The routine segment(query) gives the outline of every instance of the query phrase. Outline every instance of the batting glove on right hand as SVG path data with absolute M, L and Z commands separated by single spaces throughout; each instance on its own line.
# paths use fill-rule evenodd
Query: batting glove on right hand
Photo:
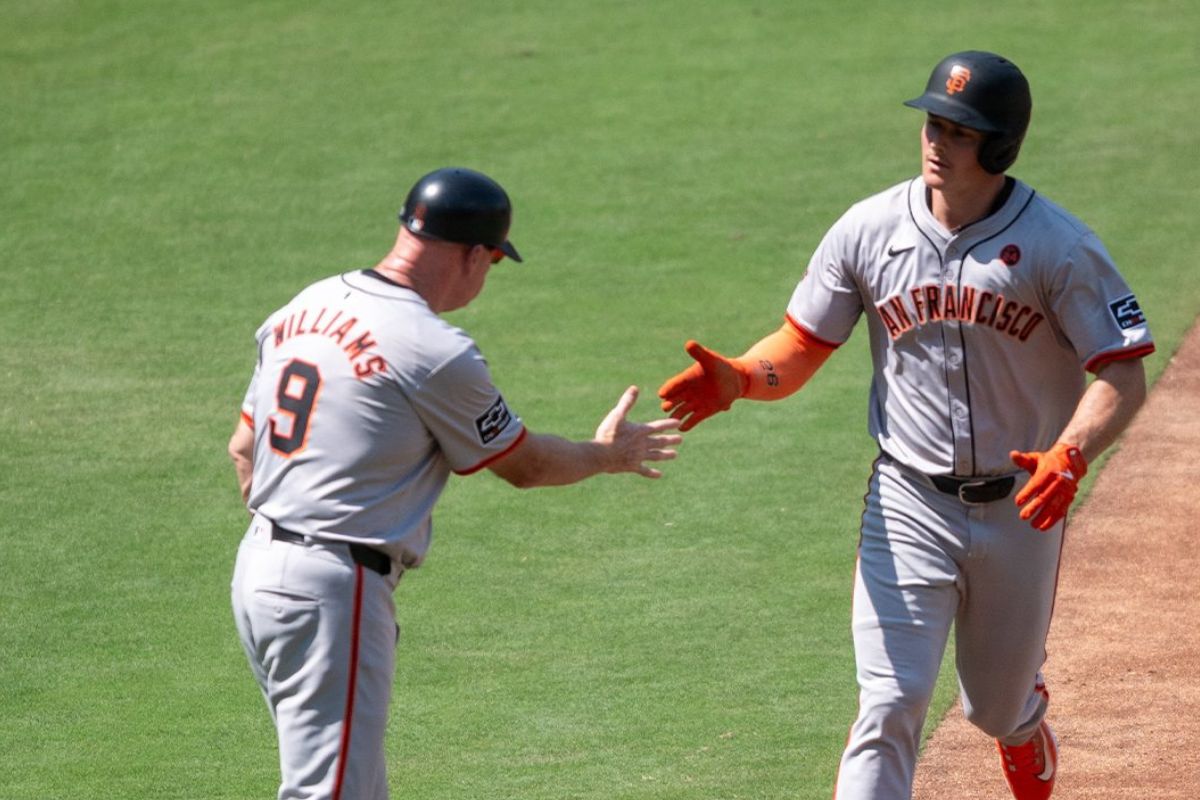
M 658 390 L 658 395 L 662 400 L 662 410 L 669 413 L 672 418 L 682 420 L 679 430 L 684 433 L 714 414 L 728 409 L 734 401 L 743 395 L 750 378 L 742 365 L 702 346 L 692 339 L 685 344 L 685 351 L 697 362 L 664 383 Z
M 1015 499 L 1016 504 L 1022 507 L 1020 514 L 1021 520 L 1031 520 L 1031 526 L 1040 531 L 1048 530 L 1065 516 L 1076 494 L 1079 482 L 1087 473 L 1087 464 L 1078 446 L 1059 443 L 1046 452 L 1011 452 L 1010 457 L 1015 465 L 1031 473 L 1032 477 Z

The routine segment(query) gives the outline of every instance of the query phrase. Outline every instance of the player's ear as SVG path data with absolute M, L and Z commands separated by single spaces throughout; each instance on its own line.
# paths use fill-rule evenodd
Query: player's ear
M 467 265 L 471 271 L 483 268 L 492 262 L 492 258 L 491 249 L 485 245 L 479 244 L 465 246 L 465 257 Z

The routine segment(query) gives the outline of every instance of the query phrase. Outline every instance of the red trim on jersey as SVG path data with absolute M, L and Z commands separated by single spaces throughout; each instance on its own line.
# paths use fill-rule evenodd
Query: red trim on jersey
M 1106 352 L 1094 357 L 1085 365 L 1085 369 L 1089 372 L 1095 373 L 1100 367 L 1111 362 L 1145 357 L 1156 351 L 1156 346 L 1151 342 L 1126 349 Z
M 789 314 L 785 314 L 785 320 L 794 327 L 802 338 L 825 347 L 835 349 L 841 346 L 841 343 L 830 342 L 817 336 L 810 330 L 795 319 Z
M 241 419 L 246 425 L 252 429 L 254 428 L 254 421 L 252 416 L 245 411 L 241 411 L 240 415 Z
M 350 744 L 356 689 L 362 607 L 364 569 L 361 565 L 355 564 L 355 583 L 350 653 L 349 677 L 345 710 L 339 750 L 339 760 L 333 793 L 333 800 L 341 800 L 347 763 L 349 759 Z
M 455 474 L 465 476 L 473 474 L 483 469 L 511 452 L 524 441 L 529 430 L 523 427 L 521 432 L 513 443 L 504 450 L 489 457 L 474 466 L 464 470 L 454 470 Z

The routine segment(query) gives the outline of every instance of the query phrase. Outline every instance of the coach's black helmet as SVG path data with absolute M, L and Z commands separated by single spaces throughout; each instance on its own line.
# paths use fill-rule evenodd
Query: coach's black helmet
M 522 259 L 507 237 L 511 222 L 512 208 L 508 195 L 497 182 L 483 174 L 466 168 L 453 167 L 436 170 L 422 177 L 410 190 L 399 215 L 400 222 L 415 235 L 470 245 L 479 244 L 498 249 L 519 263 Z
M 980 149 L 979 160 L 984 169 L 993 174 L 1003 173 L 1015 162 L 1030 119 L 1032 103 L 1028 82 L 1016 65 L 999 55 L 982 51 L 965 51 L 948 56 L 935 67 L 921 96 L 905 102 L 907 106 L 917 108 L 987 134 Z

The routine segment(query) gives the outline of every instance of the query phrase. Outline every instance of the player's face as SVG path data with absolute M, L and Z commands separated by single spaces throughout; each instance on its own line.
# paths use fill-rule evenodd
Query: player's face
M 974 183 L 991 177 L 979 163 L 978 156 L 985 134 L 977 130 L 965 127 L 945 118 L 929 114 L 922 129 L 922 175 L 927 186 L 934 189 L 968 188 Z

